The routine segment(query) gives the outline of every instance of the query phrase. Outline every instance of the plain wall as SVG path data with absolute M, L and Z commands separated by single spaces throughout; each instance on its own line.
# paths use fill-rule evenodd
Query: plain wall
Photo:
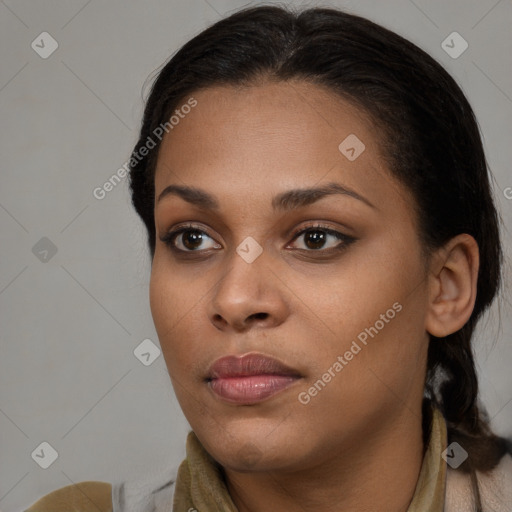
M 177 464 L 183 459 L 188 425 L 175 398 L 162 355 L 147 367 L 132 352 L 146 338 L 159 345 L 149 309 L 148 288 L 150 265 L 143 225 L 131 207 L 126 178 L 100 201 L 92 194 L 125 163 L 137 138 L 143 106 L 142 90 L 147 78 L 187 40 L 221 17 L 249 3 L 235 0 L 59 1 L 6 0 L 0 3 L 0 76 L 1 156 L 0 217 L 1 239 L 0 292 L 0 511 L 17 512 L 52 490 L 82 480 L 118 481 L 159 465 Z M 479 118 L 504 228 L 505 254 L 510 255 L 512 207 L 512 175 L 510 171 L 512 111 L 511 35 L 512 3 L 489 0 L 339 1 L 292 4 L 336 6 L 369 18 L 412 40 L 444 65 L 462 86 Z M 497 432 L 512 436 L 512 328 L 509 284 L 500 309 L 495 307 L 480 328 L 475 344 L 483 397 Z M 458 31 L 470 45 L 461 56 L 453 60 L 440 45 L 451 32 Z M 58 459 L 47 469 L 42 469 L 30 455 L 45 440 L 58 451 Z M 44 60 L 30 45 L 45 30 L 59 43 L 56 51 Z

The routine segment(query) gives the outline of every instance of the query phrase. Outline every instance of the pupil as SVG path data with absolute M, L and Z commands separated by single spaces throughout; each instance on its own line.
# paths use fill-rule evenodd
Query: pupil
M 190 230 L 186 232 L 185 231 L 185 236 L 183 236 L 183 242 L 187 249 L 196 249 L 200 244 L 202 240 L 202 234 L 200 231 L 194 230 Z
M 325 242 L 325 232 L 319 231 L 311 231 L 306 235 L 306 239 L 305 241 L 306 245 L 310 248 L 318 248 L 322 247 Z M 308 243 L 311 242 L 311 244 Z

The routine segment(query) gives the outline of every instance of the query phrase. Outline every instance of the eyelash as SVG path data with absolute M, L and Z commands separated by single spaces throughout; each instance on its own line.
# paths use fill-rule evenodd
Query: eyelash
M 318 231 L 325 232 L 341 241 L 337 246 L 324 249 L 294 249 L 305 253 L 323 253 L 325 256 L 334 252 L 340 252 L 347 248 L 349 245 L 357 240 L 355 237 L 351 237 L 322 224 L 316 223 L 313 225 L 309 225 L 293 233 L 292 238 L 292 243 L 302 235 L 311 232 Z M 166 234 L 159 239 L 174 252 L 181 255 L 199 253 L 206 251 L 204 250 L 184 250 L 180 249 L 175 246 L 175 240 L 179 235 L 188 231 L 196 231 L 207 236 L 213 240 L 204 229 L 194 225 L 190 224 L 180 227 Z

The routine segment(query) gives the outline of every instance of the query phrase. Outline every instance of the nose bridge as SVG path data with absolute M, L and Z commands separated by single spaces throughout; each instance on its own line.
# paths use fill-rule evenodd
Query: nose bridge
M 242 242 L 232 254 L 227 263 L 227 270 L 215 288 L 214 298 L 217 302 L 222 301 L 228 304 L 236 305 L 243 302 L 255 304 L 261 300 L 262 292 L 262 281 L 264 278 L 264 261 L 262 251 L 256 258 L 254 254 L 255 249 L 250 242 Z
M 214 288 L 211 305 L 212 309 L 211 319 L 218 326 L 221 322 L 223 326 L 230 325 L 234 327 L 245 326 L 251 317 L 273 323 L 280 322 L 285 311 L 284 299 L 275 285 L 272 272 L 268 268 L 268 256 L 254 239 L 245 239 L 233 252 L 227 264 L 227 270 Z

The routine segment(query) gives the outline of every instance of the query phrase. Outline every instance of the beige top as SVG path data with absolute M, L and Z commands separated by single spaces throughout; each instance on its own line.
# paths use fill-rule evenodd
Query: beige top
M 150 512 L 186 512 L 192 509 L 201 512 L 238 512 L 224 483 L 217 464 L 205 450 L 194 433 L 190 432 L 187 438 L 186 451 L 187 457 L 179 467 L 176 480 L 170 475 L 164 479 L 160 473 L 159 478 L 148 484 L 111 484 L 103 482 L 87 481 L 61 488 L 41 498 L 24 512 Z M 439 409 L 434 409 L 430 439 L 423 461 L 415 491 L 407 512 L 475 512 L 469 476 L 450 468 L 442 456 L 447 446 L 447 433 L 445 421 Z M 487 474 L 478 473 L 479 482 L 484 512 L 512 512 L 512 457 L 507 454 L 493 471 Z

